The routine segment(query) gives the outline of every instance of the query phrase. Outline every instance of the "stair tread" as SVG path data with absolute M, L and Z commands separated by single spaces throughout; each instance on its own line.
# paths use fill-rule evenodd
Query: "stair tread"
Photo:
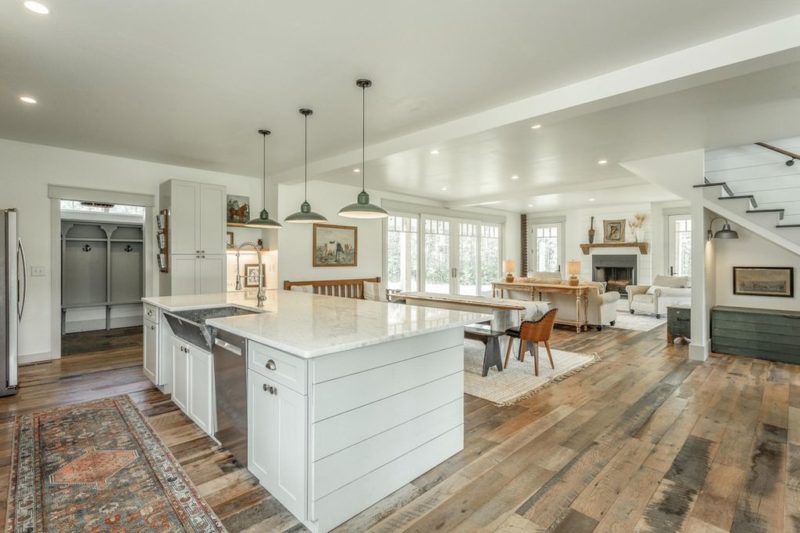
M 695 188 L 700 188 L 718 186 L 724 186 L 726 182 L 709 182 L 705 183 L 692 186 Z
M 772 209 L 751 209 L 746 211 L 746 213 L 778 213 L 780 220 L 783 220 L 785 215 L 785 209 L 781 208 L 776 208 Z
M 776 225 L 776 228 L 800 228 L 800 223 L 798 224 L 782 224 Z

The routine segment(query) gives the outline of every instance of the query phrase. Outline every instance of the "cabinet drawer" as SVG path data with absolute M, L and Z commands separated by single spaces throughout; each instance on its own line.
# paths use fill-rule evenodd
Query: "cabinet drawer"
M 249 341 L 248 346 L 249 355 L 248 368 L 276 382 L 287 386 L 303 395 L 307 395 L 307 361 L 261 344 Z
M 144 319 L 154 323 L 158 324 L 159 319 L 159 315 L 158 308 L 149 304 L 144 303 L 143 306 L 143 313 Z

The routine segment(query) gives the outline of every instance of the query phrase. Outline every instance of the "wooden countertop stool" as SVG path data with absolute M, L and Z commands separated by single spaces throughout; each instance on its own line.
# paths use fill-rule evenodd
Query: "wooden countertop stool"
M 539 376 L 538 346 L 540 342 L 544 342 L 551 368 L 555 368 L 549 343 L 556 317 L 557 309 L 551 309 L 541 318 L 535 322 L 527 321 L 523 321 L 518 328 L 509 328 L 505 333 L 510 337 L 506 351 L 504 367 L 507 368 L 514 338 L 520 339 L 520 345 L 518 359 L 524 361 L 525 352 L 530 350 L 534 360 L 534 371 L 536 376 Z

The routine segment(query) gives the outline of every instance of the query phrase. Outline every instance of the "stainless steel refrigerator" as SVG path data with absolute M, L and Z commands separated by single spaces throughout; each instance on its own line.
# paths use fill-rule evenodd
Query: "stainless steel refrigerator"
M 25 295 L 27 291 L 27 277 L 24 250 L 17 234 L 17 212 L 13 209 L 0 210 L 0 396 L 15 395 L 17 388 L 18 340 L 18 326 L 24 310 Z

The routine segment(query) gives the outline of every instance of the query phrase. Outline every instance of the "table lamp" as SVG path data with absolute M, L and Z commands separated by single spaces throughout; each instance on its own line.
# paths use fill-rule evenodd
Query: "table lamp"
M 580 261 L 574 260 L 568 261 L 567 270 L 570 275 L 569 282 L 569 286 L 575 286 L 579 285 L 579 281 L 578 276 L 581 272 L 582 265 Z
M 503 268 L 506 274 L 505 280 L 510 283 L 514 281 L 514 274 L 516 267 L 515 261 L 511 259 L 507 259 L 503 261 Z

